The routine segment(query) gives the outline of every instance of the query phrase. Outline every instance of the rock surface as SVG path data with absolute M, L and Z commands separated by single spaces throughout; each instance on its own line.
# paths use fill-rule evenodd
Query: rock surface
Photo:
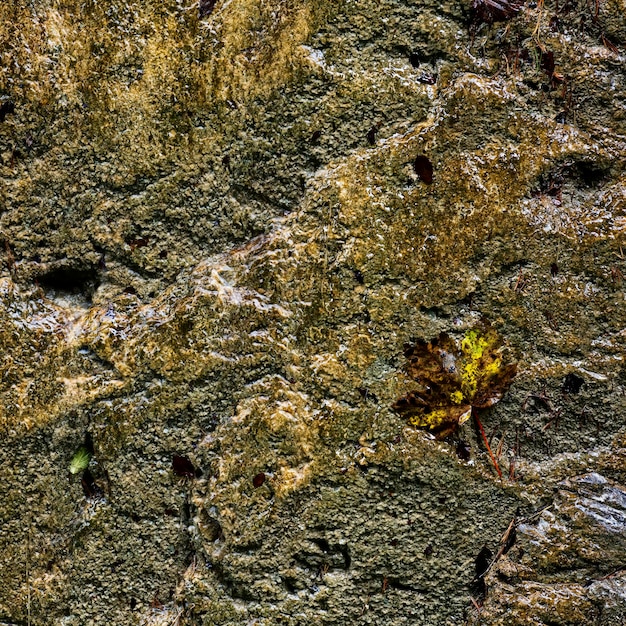
M 0 411 L 0 624 L 258 624 L 592 624 L 623 625 L 626 616 L 625 303 L 626 239 L 626 5 L 623 0 L 526 2 L 504 20 L 459 1 L 201 0 L 134 3 L 11 0 L 0 15 L 1 346 Z M 390 407 L 416 386 L 405 368 L 404 345 L 445 332 L 456 339 L 486 319 L 516 356 L 519 373 L 501 402 L 478 413 L 504 476 L 500 480 L 473 419 L 443 441 L 411 426 Z M 70 474 L 69 465 L 81 445 L 92 454 L 87 472 Z

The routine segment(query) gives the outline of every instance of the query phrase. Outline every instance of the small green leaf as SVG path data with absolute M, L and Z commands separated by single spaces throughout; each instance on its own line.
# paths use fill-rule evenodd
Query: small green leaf
M 92 455 L 85 446 L 81 446 L 75 453 L 72 458 L 69 466 L 69 470 L 71 474 L 76 474 L 84 470 L 88 467 Z

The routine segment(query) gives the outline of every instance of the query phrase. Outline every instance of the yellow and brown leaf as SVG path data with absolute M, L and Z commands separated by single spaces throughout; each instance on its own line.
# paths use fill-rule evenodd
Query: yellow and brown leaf
M 459 344 L 445 332 L 430 341 L 420 340 L 404 349 L 408 360 L 407 373 L 417 383 L 417 387 L 395 402 L 393 408 L 416 427 L 428 429 L 441 439 L 452 433 L 470 417 L 472 408 L 483 408 L 491 406 L 500 400 L 508 389 L 516 373 L 516 363 L 507 362 L 502 340 L 491 326 L 484 324 L 467 331 Z

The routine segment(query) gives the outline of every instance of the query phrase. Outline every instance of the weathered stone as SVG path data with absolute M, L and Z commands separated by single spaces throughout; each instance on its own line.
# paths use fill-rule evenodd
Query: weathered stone
M 626 156 L 624 0 L 527 4 L 508 21 L 478 24 L 470 18 L 470 2 L 334 2 L 235 0 L 198 4 L 12 0 L 0 16 L 0 177 L 2 188 L 0 479 L 0 621 L 27 624 L 459 624 L 464 623 L 623 624 L 624 419 Z M 472 420 L 445 442 L 411 427 L 390 407 L 416 385 L 404 367 L 403 345 L 445 333 L 458 339 L 483 318 L 491 323 L 518 361 L 518 375 L 502 401 L 479 415 L 505 476 L 499 480 Z M 499 541 L 514 516 L 517 542 L 480 577 L 474 561 L 484 546 L 497 556 Z M 68 473 L 69 462 L 88 435 L 94 446 L 87 477 Z M 420 155 L 432 165 L 432 181 L 413 166 Z M 172 471 L 173 457 L 183 456 L 194 470 Z M 483 582 L 484 604 L 474 591 Z

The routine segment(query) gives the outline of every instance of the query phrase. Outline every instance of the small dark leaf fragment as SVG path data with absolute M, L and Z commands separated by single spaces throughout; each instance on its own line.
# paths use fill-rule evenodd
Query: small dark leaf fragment
M 475 597 L 479 604 L 483 603 L 487 595 L 487 587 L 484 578 L 491 564 L 493 556 L 492 552 L 485 545 L 475 559 L 475 576 L 470 585 L 470 591 L 473 597 Z
M 263 472 L 259 472 L 261 473 L 256 474 L 253 479 L 253 484 L 254 488 L 258 488 L 262 486 L 265 482 L 266 478 L 266 476 Z
M 564 393 L 571 394 L 575 394 L 579 392 L 581 388 L 584 383 L 584 378 L 580 377 L 573 373 L 569 373 L 565 377 L 562 388 Z
M 149 237 L 138 237 L 125 241 L 133 251 L 137 248 L 141 248 L 147 246 L 149 242 Z
M 315 130 L 312 134 L 308 142 L 312 145 L 318 145 L 321 137 L 322 135 L 322 131 L 320 130 Z
M 517 15 L 523 4 L 523 0 L 473 0 L 472 5 L 472 11 L 473 21 L 478 24 L 483 23 L 491 24 L 495 22 L 504 21 L 511 19 Z
M 190 478 L 194 478 L 196 475 L 196 471 L 193 465 L 189 459 L 183 456 L 178 455 L 174 455 L 172 459 L 172 470 L 176 475 Z
M 199 14 L 200 18 L 206 17 L 210 15 L 213 11 L 218 0 L 199 0 Z
M 376 136 L 378 132 L 379 128 L 379 124 L 375 124 L 377 125 L 372 126 L 369 130 L 366 137 L 369 145 L 374 145 L 376 141 Z
M 487 546 L 483 546 L 483 547 L 478 554 L 475 560 L 475 572 L 476 578 L 482 578 L 487 572 L 491 564 L 491 561 L 493 557 L 493 553 L 491 551 Z
M 427 184 L 432 184 L 433 180 L 433 167 L 431 161 L 427 157 L 423 155 L 418 155 L 414 161 L 413 166 L 415 172 L 420 179 Z

